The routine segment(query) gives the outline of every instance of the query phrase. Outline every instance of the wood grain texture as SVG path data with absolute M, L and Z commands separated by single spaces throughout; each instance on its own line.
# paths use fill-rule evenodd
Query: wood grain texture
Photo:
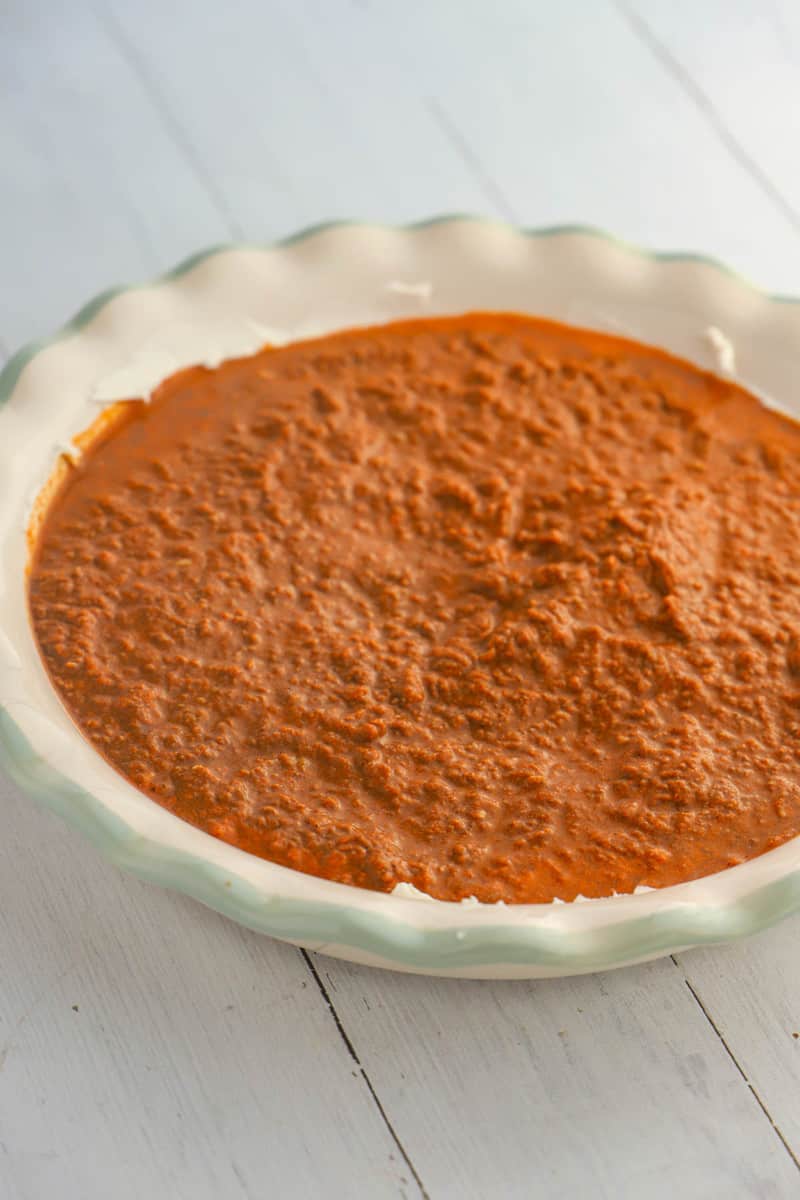
M 544 1197 L 560 1200 L 583 1195 L 621 1200 L 647 1195 L 702 1200 L 727 1197 L 790 1196 L 799 1185 L 796 1169 L 721 1043 L 715 1036 L 671 960 L 592 977 L 517 983 L 483 983 L 389 976 L 317 957 L 315 961 L 347 1031 L 432 1196 L 471 1197 Z
M 419 0 L 399 7 L 388 0 L 375 0 L 345 20 L 324 0 L 309 0 L 296 8 L 306 15 L 309 41 L 321 27 L 332 57 L 359 32 L 365 50 L 403 63 L 412 93 L 424 96 L 434 119 L 449 131 L 454 145 L 466 147 L 470 160 L 503 198 L 507 209 L 524 223 L 589 222 L 610 228 L 646 244 L 680 246 L 716 254 L 770 288 L 792 288 L 800 275 L 800 247 L 795 228 L 711 126 L 700 117 L 690 95 L 661 67 L 616 6 L 595 0 L 549 5 L 512 0 L 493 6 L 491 20 L 482 20 L 480 0 L 448 0 L 427 6 Z
M 187 899 L 136 882 L 99 861 L 89 846 L 2 781 L 0 788 L 5 831 L 0 850 L 0 961 L 3 965 L 0 1016 L 0 1194 L 4 1200 L 97 1200 L 168 1196 L 173 1200 L 278 1196 L 418 1197 L 420 1193 L 298 950 L 247 932 Z
M 796 230 L 800 232 L 800 158 L 795 150 L 800 144 L 800 7 L 766 2 L 760 6 L 745 0 L 679 0 L 666 6 L 654 0 L 631 0 L 628 9 L 635 30 L 668 73 L 675 77 L 707 126 L 713 128 L 775 208 Z
M 145 90 L 85 4 L 66 7 L 35 2 L 0 7 L 0 160 L 3 165 L 1 237 L 4 279 L 0 294 L 0 337 L 13 349 L 26 340 L 49 332 L 99 290 L 154 274 L 202 245 L 230 239 L 230 229 L 176 147 Z
M 800 918 L 795 918 L 757 937 L 732 946 L 691 951 L 677 957 L 679 964 L 696 995 L 745 1076 L 769 1112 L 797 1158 L 800 1147 L 800 1112 L 797 1101 L 800 1090 L 800 955 L 798 949 Z
M 243 1196 L 520 1196 L 783 1197 L 797 1194 L 799 1033 L 797 919 L 749 942 L 594 979 L 502 985 L 412 979 L 350 967 L 256 938 L 191 903 L 124 878 L 2 780 L 0 869 L 0 1196 L 12 1200 Z M 798 9 L 788 0 L 659 4 L 574 0 L 562 5 L 470 0 L 346 0 L 99 1 L 7 0 L 0 9 L 0 247 L 0 354 L 53 328 L 102 287 L 161 271 L 200 246 L 233 237 L 262 241 L 335 216 L 407 221 L 439 211 L 474 210 L 535 224 L 587 220 L 642 242 L 715 253 L 771 289 L 800 292 L 798 121 Z
M 473 173 L 430 117 L 427 107 L 395 60 L 389 45 L 377 59 L 360 11 L 348 5 L 330 5 L 325 11 L 331 20 L 305 20 L 300 4 L 248 4 L 231 6 L 175 0 L 166 9 L 156 0 L 146 0 L 136 13 L 123 1 L 111 0 L 105 20 L 121 48 L 143 67 L 165 110 L 213 177 L 238 228 L 247 230 L 250 237 L 270 237 L 324 219 L 363 217 L 396 222 L 426 216 L 433 210 L 494 208 L 492 192 Z M 186 24 L 201 19 L 205 35 L 194 44 L 190 59 L 181 53 Z
M 713 252 L 773 290 L 790 290 L 800 275 L 800 244 L 791 226 L 618 11 L 604 0 L 575 0 L 563 7 L 504 0 L 486 21 L 479 0 L 348 3 L 319 0 L 221 5 L 208 0 L 143 0 L 135 6 L 112 0 L 61 6 L 50 0 L 7 0 L 0 16 L 0 153 L 5 166 L 2 204 L 4 267 L 11 286 L 0 289 L 0 331 L 11 347 L 51 329 L 88 296 L 107 285 L 160 270 L 202 245 L 233 237 L 267 240 L 318 220 L 354 216 L 400 222 L 454 209 L 481 211 L 534 224 L 583 220 L 608 227 L 636 241 Z

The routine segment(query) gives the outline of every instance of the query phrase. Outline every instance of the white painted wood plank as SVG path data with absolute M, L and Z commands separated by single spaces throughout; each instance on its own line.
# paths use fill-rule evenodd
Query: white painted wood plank
M 309 41 L 320 27 L 332 63 L 353 44 L 356 29 L 370 31 L 369 50 L 401 63 L 435 116 L 467 148 L 470 158 L 496 185 L 513 212 L 526 223 L 590 222 L 604 226 L 629 239 L 665 247 L 693 249 L 719 256 L 767 288 L 800 288 L 800 243 L 795 228 L 697 110 L 691 98 L 659 65 L 614 5 L 596 0 L 550 6 L 510 0 L 492 7 L 490 20 L 480 0 L 440 0 L 432 5 L 415 0 L 403 5 L 381 0 L 350 10 L 349 18 L 323 0 L 305 0 Z M 741 103 L 751 105 L 754 121 L 771 122 L 774 113 L 766 96 L 743 88 Z M 686 37 L 691 36 L 691 21 L 686 16 Z
M 751 1084 L 770 1112 L 787 1141 L 797 1150 L 800 1145 L 800 969 L 798 942 L 800 936 L 800 918 L 795 918 L 759 936 L 732 946 L 692 951 L 678 956 L 679 965 Z
M 102 863 L 88 845 L 0 779 L 4 835 L 0 847 L 0 1194 L 4 1200 L 139 1200 L 142 1196 L 187 1200 L 263 1197 L 416 1197 L 420 1194 L 298 951 L 243 930 L 188 900 L 141 884 Z
M 238 234 L 257 241 L 330 217 L 359 216 L 400 221 L 452 209 L 484 210 L 534 223 L 589 220 L 643 242 L 710 250 L 774 289 L 800 287 L 800 241 L 670 78 L 659 70 L 621 16 L 599 0 L 586 0 L 578 20 L 569 6 L 527 6 L 508 0 L 484 21 L 482 5 L 443 0 L 432 6 L 377 0 L 370 5 L 290 4 L 285 8 L 244 0 L 235 6 L 144 0 L 135 6 L 100 0 L 101 28 L 87 4 L 15 3 L 8 7 L 0 48 L 0 152 L 4 161 L 3 234 L 5 285 L 0 296 L 0 328 L 12 346 L 55 325 L 94 291 L 166 266 L 200 246 Z
M 386 221 L 407 220 L 457 208 L 488 208 L 495 198 L 432 120 L 423 98 L 389 54 L 377 54 L 357 7 L 342 4 L 329 6 L 335 36 L 324 22 L 302 22 L 295 5 L 244 0 L 229 7 L 210 0 L 144 0 L 134 10 L 122 0 L 107 0 L 107 20 L 119 43 L 140 59 L 166 107 L 209 170 L 247 237 L 264 238 L 324 220 L 359 217 Z M 203 36 L 193 40 L 191 54 L 184 53 L 186 27 L 193 22 L 203 28 Z
M 515 0 L 494 7 L 490 22 L 478 0 L 440 0 L 434 5 L 376 0 L 367 5 L 332 5 L 323 0 L 264 5 L 248 0 L 228 8 L 203 0 L 146 1 L 134 10 L 121 0 L 109 0 L 119 34 L 141 55 L 176 121 L 209 170 L 240 226 L 260 236 L 323 218 L 359 215 L 401 220 L 441 209 L 479 208 L 532 223 L 584 221 L 605 225 L 634 240 L 715 253 L 770 288 L 789 288 L 800 279 L 800 242 L 795 229 L 697 111 L 689 96 L 658 65 L 622 15 L 604 0 L 587 0 L 579 6 L 531 5 Z M 184 29 L 194 19 L 205 31 L 188 55 L 180 53 Z
M 670 960 L 600 976 L 529 983 L 476 983 L 389 976 L 315 956 L 315 964 L 392 1121 L 431 1194 L 464 1198 L 545 1196 L 550 1200 L 593 1199 L 714 1200 L 795 1196 L 800 1185 L 797 1169 Z
M 654 0 L 624 0 L 625 7 L 638 18 L 637 27 L 662 67 L 679 79 L 683 73 L 685 91 L 695 97 L 702 118 L 708 123 L 716 123 L 736 151 L 763 181 L 763 190 L 771 192 L 777 207 L 790 214 L 796 229 L 800 229 L 800 45 L 800 8 L 797 4 L 761 3 L 754 0 L 677 0 L 667 5 Z
M 0 159 L 3 168 L 0 207 L 3 285 L 0 289 L 0 335 L 11 350 L 30 338 L 52 331 L 98 291 L 155 273 L 206 244 L 227 240 L 231 235 L 228 224 L 177 147 L 141 84 L 109 39 L 86 4 L 24 3 L 3 3 L 0 19 Z

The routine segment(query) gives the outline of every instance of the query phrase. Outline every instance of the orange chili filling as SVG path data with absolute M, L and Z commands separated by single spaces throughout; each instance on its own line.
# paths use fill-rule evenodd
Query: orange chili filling
M 741 389 L 651 347 L 518 315 L 474 314 L 354 330 L 179 374 L 162 385 L 149 405 L 135 401 L 102 430 L 50 501 L 36 538 L 29 580 L 32 623 L 50 677 L 78 727 L 97 750 L 135 785 L 179 817 L 258 856 L 320 876 L 386 892 L 404 880 L 440 899 L 527 902 L 603 895 L 697 878 L 760 854 L 800 833 L 800 427 Z

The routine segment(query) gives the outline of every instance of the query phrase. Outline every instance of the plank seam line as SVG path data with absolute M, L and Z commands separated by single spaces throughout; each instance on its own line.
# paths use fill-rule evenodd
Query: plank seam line
M 420 1176 L 391 1122 L 381 1101 L 373 1085 L 341 1020 L 329 993 L 308 951 L 301 949 L 300 953 L 305 961 L 330 1012 L 337 1030 L 353 1061 L 358 1068 L 385 1125 L 415 1181 L 424 1200 L 430 1200 L 430 1196 L 421 1180 Z
M 97 19 L 143 88 L 155 113 L 159 118 L 165 131 L 187 164 L 234 238 L 243 240 L 243 233 L 227 204 L 211 173 L 200 158 L 181 124 L 169 104 L 142 56 L 110 9 L 103 4 L 93 4 Z
M 490 200 L 504 217 L 514 223 L 519 219 L 503 192 L 486 169 L 477 154 L 472 150 L 464 136 L 449 114 L 435 98 L 427 97 L 424 102 L 425 107 L 444 136 L 471 172 Z
M 663 68 L 683 90 L 696 108 L 703 116 L 731 155 L 753 180 L 761 191 L 784 215 L 796 233 L 800 233 L 800 215 L 768 175 L 730 129 L 709 96 L 697 82 L 689 71 L 640 15 L 634 11 L 625 0 L 612 0 L 616 9 L 640 41 L 647 47 Z
M 731 1060 L 782 1144 L 784 1148 L 796 1167 L 800 1170 L 800 1160 L 794 1152 L 780 1128 L 772 1116 L 769 1110 L 737 1059 L 720 1029 L 691 983 L 674 955 L 670 955 L 672 961 L 684 976 L 684 980 L 688 989 Z

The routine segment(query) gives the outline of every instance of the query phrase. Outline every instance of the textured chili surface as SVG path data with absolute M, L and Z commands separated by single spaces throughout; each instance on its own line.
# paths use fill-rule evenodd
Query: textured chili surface
M 437 897 L 541 901 L 674 883 L 736 864 L 800 833 L 800 437 L 797 427 L 738 388 L 644 346 L 521 317 L 479 314 L 349 332 L 178 375 L 162 386 L 149 406 L 137 402 L 71 474 L 45 517 L 30 576 L 33 624 L 51 677 L 82 732 L 125 776 L 180 817 L 263 857 L 322 876 L 385 891 L 406 880 Z

